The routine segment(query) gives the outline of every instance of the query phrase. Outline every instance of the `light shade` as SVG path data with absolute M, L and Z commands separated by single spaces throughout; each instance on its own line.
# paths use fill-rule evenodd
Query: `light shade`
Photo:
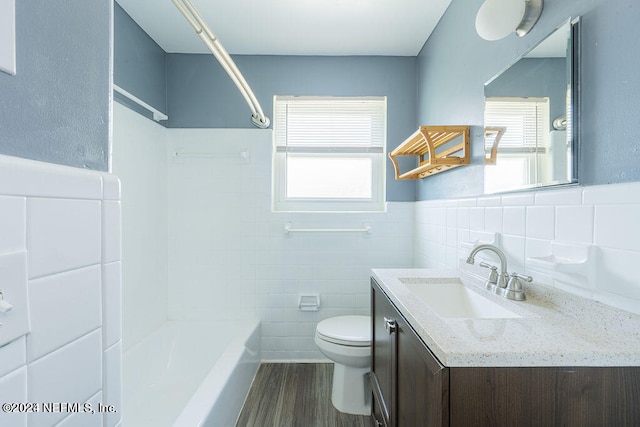
M 486 0 L 481 6 L 476 17 L 476 29 L 479 35 L 483 38 L 491 41 L 501 39 L 514 32 L 521 37 L 528 33 L 537 21 L 542 11 L 543 4 L 543 0 Z

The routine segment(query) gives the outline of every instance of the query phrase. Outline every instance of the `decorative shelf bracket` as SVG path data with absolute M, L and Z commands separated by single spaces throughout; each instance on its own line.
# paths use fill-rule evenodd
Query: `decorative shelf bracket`
M 419 179 L 470 163 L 470 126 L 421 126 L 418 130 L 403 142 L 395 149 L 388 154 L 394 166 L 397 180 Z M 396 156 L 418 156 L 418 166 L 412 170 L 402 173 L 397 162 Z

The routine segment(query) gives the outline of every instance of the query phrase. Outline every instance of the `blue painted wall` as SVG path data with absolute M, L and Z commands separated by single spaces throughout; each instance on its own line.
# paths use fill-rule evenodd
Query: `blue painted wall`
M 418 123 L 423 124 L 469 124 L 473 126 L 472 139 L 472 165 L 440 174 L 417 182 L 418 200 L 471 196 L 483 193 L 482 138 L 483 114 L 483 84 L 571 17 L 582 16 L 582 106 L 582 117 L 579 177 L 581 184 L 588 185 L 612 183 L 640 180 L 640 148 L 635 137 L 640 127 L 640 110 L 637 106 L 640 93 L 640 81 L 637 77 L 637 71 L 640 67 L 640 55 L 634 44 L 640 37 L 640 4 L 635 0 L 545 0 L 543 13 L 536 27 L 524 39 L 511 36 L 496 42 L 485 41 L 475 33 L 475 15 L 483 0 L 454 0 L 418 56 Z
M 567 62 L 565 58 L 523 58 L 500 75 L 485 88 L 485 96 L 490 97 L 549 97 L 549 130 L 553 130 L 552 123 L 555 118 L 566 113 Z
M 415 107 L 417 100 L 415 91 L 416 71 L 415 57 L 316 57 L 294 56 L 233 56 L 235 62 L 251 86 L 265 113 L 272 118 L 273 95 L 387 96 L 388 126 L 387 134 L 389 151 L 394 148 L 415 129 L 416 118 Z M 237 89 L 212 55 L 169 54 L 167 64 L 169 115 L 169 127 L 191 128 L 195 127 L 214 128 L 251 128 L 250 111 Z M 412 201 L 415 197 L 415 182 L 395 180 L 392 165 L 388 161 L 387 176 L 387 201 Z
M 166 58 L 168 54 L 150 38 L 126 12 L 119 4 L 115 3 L 114 10 L 114 83 L 129 92 L 133 94 L 161 112 L 167 114 L 166 77 Z M 152 116 L 148 111 L 138 106 L 121 95 L 116 93 L 114 99 L 148 117 Z M 166 124 L 162 120 L 160 124 Z
M 112 0 L 73 1 L 69 0 L 32 0 L 28 1 L 16 1 L 16 22 L 17 74 L 13 76 L 0 72 L 0 154 L 98 170 L 107 170 L 110 127 L 111 24 Z
M 169 116 L 166 126 L 174 128 L 252 128 L 249 108 L 233 83 L 212 55 L 182 54 L 166 54 L 116 3 L 115 12 L 115 47 L 114 82 Z M 416 57 L 359 57 L 251 56 L 233 55 L 234 60 L 252 88 L 264 111 L 271 119 L 274 95 L 388 96 L 388 146 L 390 151 L 415 130 L 417 96 L 415 91 L 416 73 Z M 396 181 L 390 161 L 387 170 L 387 201 L 414 201 L 416 181 Z M 118 95 L 115 99 L 148 116 L 150 115 Z

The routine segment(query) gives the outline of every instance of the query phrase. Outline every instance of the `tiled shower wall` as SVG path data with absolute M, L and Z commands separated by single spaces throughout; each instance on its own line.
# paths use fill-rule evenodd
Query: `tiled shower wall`
M 313 341 L 318 320 L 337 315 L 369 312 L 369 270 L 373 267 L 411 266 L 413 261 L 412 229 L 413 225 L 413 203 L 389 203 L 387 213 L 353 214 L 281 214 L 271 212 L 271 130 L 245 129 L 167 129 L 116 103 L 114 107 L 114 138 L 113 169 L 122 181 L 124 283 L 123 314 L 125 351 L 167 319 L 202 319 L 225 320 L 256 318 L 262 320 L 263 357 L 271 360 L 322 359 Z M 371 226 L 371 233 L 341 233 L 285 234 L 284 226 L 288 221 L 296 228 L 362 228 L 365 224 Z M 319 294 L 321 307 L 317 312 L 298 311 L 299 294 Z M 175 156 L 176 151 L 184 153 L 203 153 L 203 156 Z
M 135 193 L 124 210 L 123 227 L 145 232 L 143 240 L 129 236 L 127 245 L 139 245 L 129 259 L 148 264 L 127 281 L 127 291 L 144 303 L 142 311 L 124 298 L 125 326 L 137 328 L 128 346 L 141 337 L 141 324 L 147 329 L 167 318 L 231 320 L 255 316 L 262 321 L 264 358 L 274 360 L 316 359 L 321 357 L 312 339 L 318 320 L 346 313 L 369 313 L 369 268 L 398 267 L 457 267 L 460 258 L 466 258 L 473 242 L 495 238 L 509 256 L 509 270 L 531 274 L 537 281 L 635 312 L 639 311 L 640 287 L 631 267 L 640 263 L 640 183 L 570 188 L 494 196 L 409 203 L 388 203 L 387 213 L 353 214 L 273 213 L 271 209 L 271 132 L 267 130 L 209 129 L 167 129 L 140 117 L 152 130 L 135 121 L 137 114 L 116 104 L 114 136 L 119 134 L 118 126 L 124 122 L 131 136 L 114 155 L 114 171 L 118 154 L 129 163 L 130 177 L 123 175 L 123 206 L 127 190 Z M 591 261 L 577 268 L 578 274 L 553 276 L 549 270 L 532 270 L 526 258 L 549 256 L 560 244 L 588 250 Z M 361 228 L 365 223 L 372 226 L 372 234 L 356 233 L 285 234 L 286 222 L 297 228 Z M 298 295 L 320 293 L 321 307 L 317 313 L 297 310 Z M 201 156 L 175 156 L 175 152 L 205 154 Z M 161 214 L 166 199 L 168 210 L 166 221 Z M 164 267 L 168 269 L 168 286 L 162 277 Z M 163 262 L 165 247 L 170 261 Z M 130 122 L 118 117 L 131 114 Z M 162 241 L 166 229 L 168 246 Z
M 640 282 L 636 273 L 640 261 L 640 182 L 527 192 L 498 196 L 417 202 L 415 206 L 415 263 L 417 267 L 455 267 L 467 257 L 471 248 L 470 244 L 495 240 L 506 252 L 510 272 L 515 271 L 531 275 L 538 282 L 553 286 L 578 295 L 600 301 L 633 312 L 640 313 Z M 557 264 L 556 273 L 534 261 L 539 258 L 550 260 L 553 255 Z
M 388 203 L 387 213 L 275 213 L 271 211 L 271 165 L 272 135 L 270 130 L 210 129 L 169 129 L 168 134 L 169 278 L 169 317 L 173 319 L 201 319 L 230 320 L 257 316 L 262 322 L 262 349 L 264 358 L 273 360 L 322 359 L 313 340 L 317 321 L 336 315 L 369 313 L 369 275 L 372 267 L 410 267 L 413 261 L 412 233 L 413 223 L 413 203 Z M 359 232 L 285 233 L 285 223 L 291 223 L 293 228 L 360 228 L 371 225 L 371 234 Z M 318 312 L 298 311 L 299 294 L 319 294 L 321 307 Z M 206 153 L 202 158 L 188 153 Z
M 0 156 L 0 257 L 15 256 L 24 258 L 20 281 L 8 276 L 5 270 L 0 278 L 0 289 L 4 288 L 7 301 L 11 302 L 18 288 L 27 289 L 30 331 L 0 348 L 0 402 L 31 403 L 58 403 L 79 404 L 79 412 L 72 407 L 53 406 L 53 412 L 45 413 L 40 405 L 40 412 L 0 413 L 0 425 L 13 426 L 115 426 L 120 424 L 121 399 L 120 226 L 120 192 L 118 179 L 112 175 L 4 156 Z M 9 322 L 8 317 L 26 308 L 17 306 L 7 314 L 0 313 L 0 323 Z M 112 405 L 117 412 L 98 412 L 98 404 Z M 90 403 L 95 413 L 84 413 L 84 402 Z
M 114 114 L 112 169 L 122 182 L 122 226 L 123 242 L 122 249 L 123 263 L 122 267 L 123 281 L 123 348 L 124 352 L 164 323 L 167 318 L 167 179 L 166 132 L 165 128 L 116 102 L 112 105 Z

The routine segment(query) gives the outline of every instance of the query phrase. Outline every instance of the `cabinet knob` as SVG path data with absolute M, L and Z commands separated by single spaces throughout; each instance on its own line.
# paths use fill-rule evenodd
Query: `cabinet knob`
M 393 319 L 389 319 L 391 318 L 384 317 L 385 327 L 389 334 L 396 332 L 397 328 L 397 322 Z

